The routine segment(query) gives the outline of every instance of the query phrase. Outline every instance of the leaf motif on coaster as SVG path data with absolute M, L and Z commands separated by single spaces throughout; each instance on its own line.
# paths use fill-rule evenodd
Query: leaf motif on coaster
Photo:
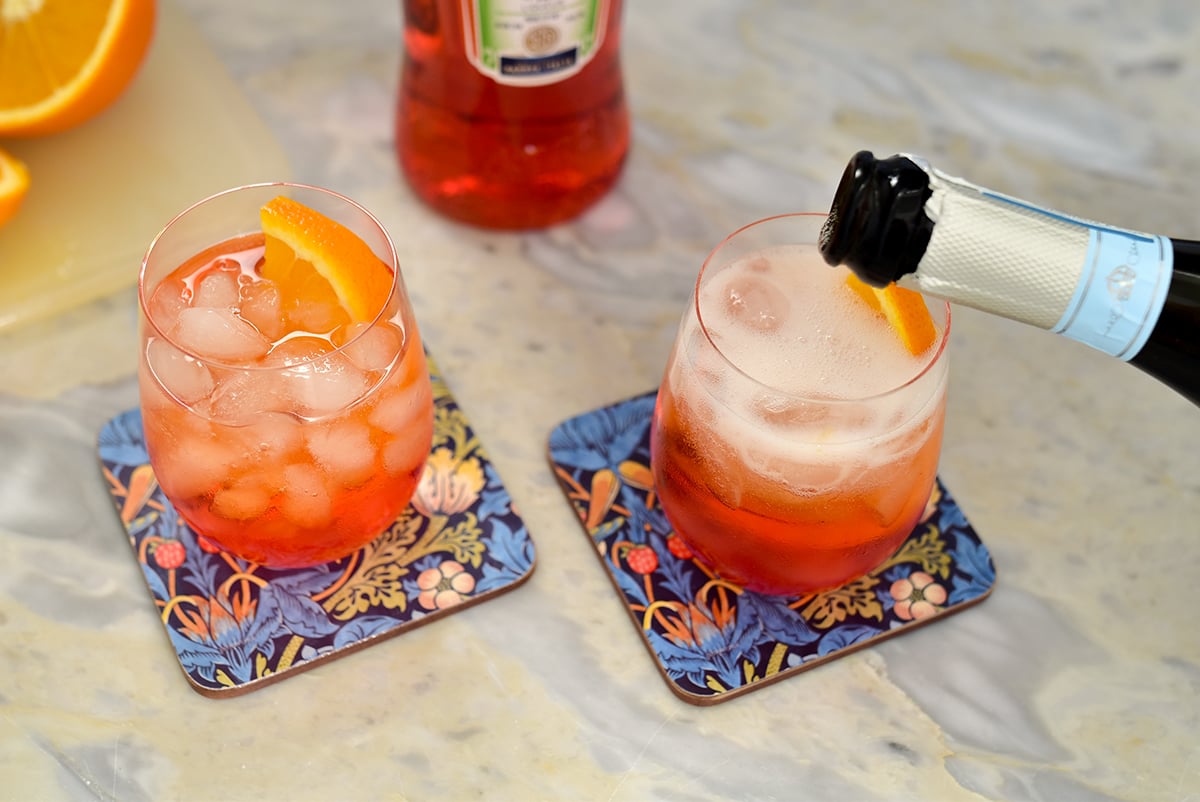
M 448 446 L 452 447 L 456 462 L 479 448 L 478 439 L 471 433 L 466 419 L 461 410 L 455 407 L 446 407 L 438 406 L 435 411 L 435 434 L 433 442 L 433 450 Z
M 428 554 L 440 551 L 449 551 L 456 560 L 476 567 L 480 565 L 484 549 L 481 540 L 482 533 L 475 515 L 468 513 L 453 527 L 445 526 L 446 518 L 440 517 L 441 526 L 435 532 L 432 522 L 429 531 L 434 533 L 421 550 L 422 554 Z M 440 520 L 436 515 L 433 520 L 436 524 Z
M 332 616 L 340 620 L 347 620 L 375 606 L 387 609 L 406 610 L 408 600 L 401 580 L 410 573 L 409 565 L 413 558 L 408 551 L 417 539 L 423 520 L 415 516 L 405 516 L 387 532 L 362 551 L 362 559 L 346 582 L 326 601 L 325 606 Z
M 802 617 L 818 629 L 827 629 L 853 616 L 883 620 L 882 606 L 872 589 L 879 583 L 878 577 L 873 574 L 861 577 L 837 588 L 817 594 L 816 598 L 802 609 Z
M 945 550 L 945 543 L 937 526 L 929 524 L 926 531 L 918 537 L 909 540 L 883 565 L 876 569 L 876 574 L 892 566 L 904 563 L 919 563 L 925 572 L 945 579 L 949 577 L 952 558 Z

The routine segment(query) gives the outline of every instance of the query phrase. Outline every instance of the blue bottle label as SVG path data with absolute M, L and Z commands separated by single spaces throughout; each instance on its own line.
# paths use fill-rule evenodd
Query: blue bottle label
M 1091 227 L 1086 262 L 1074 295 L 1054 331 L 1124 360 L 1132 359 L 1143 347 L 1154 328 L 1166 299 L 1173 267 L 1173 250 L 1168 238 L 1097 227 Z
M 1073 294 L 1058 323 L 1050 330 L 1126 361 L 1135 357 L 1145 344 L 1154 329 L 1166 299 L 1173 270 L 1173 248 L 1168 237 L 1112 228 L 1038 207 L 999 193 L 981 189 L 986 197 L 1018 206 L 1064 223 L 1085 228 L 1089 231 L 1088 247 L 1082 270 Z

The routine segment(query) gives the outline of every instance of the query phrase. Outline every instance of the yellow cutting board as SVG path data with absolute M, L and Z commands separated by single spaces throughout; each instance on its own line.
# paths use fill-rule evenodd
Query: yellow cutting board
M 31 189 L 16 216 L 0 230 L 0 332 L 54 314 L 136 284 L 141 258 L 154 235 L 177 213 L 206 196 L 240 184 L 288 179 L 290 172 L 283 151 L 185 13 L 169 0 L 159 0 L 156 29 L 148 56 L 134 82 L 111 108 L 78 128 L 48 138 L 0 140 L 0 145 L 26 163 L 31 175 Z

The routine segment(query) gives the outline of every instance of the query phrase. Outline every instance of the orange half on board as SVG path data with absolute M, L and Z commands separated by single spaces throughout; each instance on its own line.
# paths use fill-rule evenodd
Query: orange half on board
M 923 354 L 937 340 L 937 331 L 923 297 L 919 293 L 890 284 L 883 288 L 875 288 L 861 281 L 852 273 L 848 273 L 846 283 L 867 305 L 886 318 L 909 352 L 915 355 Z
M 136 74 L 150 45 L 155 23 L 156 0 L 3 0 L 0 4 L 0 136 L 32 136 L 56 133 L 78 125 L 105 109 L 121 95 Z

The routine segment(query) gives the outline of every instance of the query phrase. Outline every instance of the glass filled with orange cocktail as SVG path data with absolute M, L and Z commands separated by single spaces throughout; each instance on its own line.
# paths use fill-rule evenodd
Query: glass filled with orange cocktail
M 140 315 L 139 389 L 146 446 L 159 486 L 187 524 L 215 544 L 245 559 L 275 567 L 310 565 L 341 557 L 370 541 L 396 520 L 413 494 L 431 446 L 433 420 L 431 387 L 420 337 L 391 240 L 379 222 L 360 205 L 331 191 L 299 185 L 267 184 L 236 188 L 203 200 L 173 219 L 152 243 L 144 259 L 139 283 Z
M 941 445 L 948 369 L 945 347 L 950 320 L 947 304 L 927 304 L 921 296 L 892 287 L 878 292 L 824 263 L 816 247 L 824 215 L 796 214 L 771 218 L 748 225 L 728 237 L 706 258 L 660 385 L 651 431 L 652 468 L 658 497 L 676 533 L 723 577 L 756 591 L 794 595 L 830 588 L 872 570 L 892 554 L 916 526 L 933 490 Z

